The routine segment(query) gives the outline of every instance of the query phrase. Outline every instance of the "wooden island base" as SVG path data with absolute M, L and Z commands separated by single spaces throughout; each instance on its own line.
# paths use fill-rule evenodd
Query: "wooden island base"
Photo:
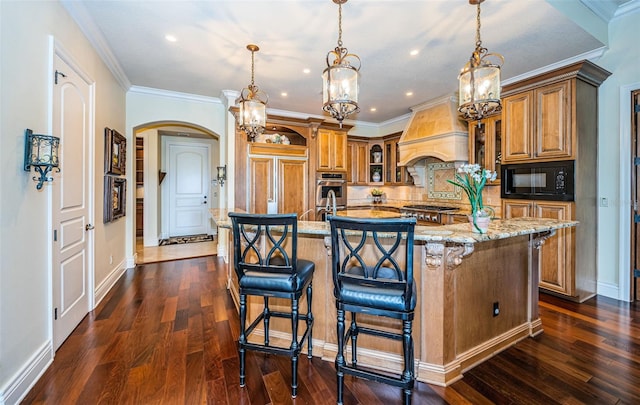
M 538 310 L 538 247 L 557 229 L 576 225 L 575 221 L 547 221 L 518 219 L 514 220 L 494 221 L 488 235 L 475 235 L 466 231 L 466 224 L 452 225 L 436 228 L 416 227 L 414 254 L 414 276 L 418 292 L 413 333 L 415 347 L 416 377 L 419 381 L 444 386 L 448 385 L 462 378 L 464 372 L 522 339 L 543 332 Z M 328 229 L 325 223 L 300 221 L 298 232 L 299 257 L 314 260 L 316 267 L 313 282 L 313 355 L 333 363 L 337 352 L 336 312 L 330 263 L 330 244 Z M 359 342 L 359 365 L 397 372 L 402 369 L 401 344 L 369 336 L 361 336 Z M 271 344 L 283 345 L 291 326 L 284 320 L 276 319 L 271 322 Z M 359 324 L 373 323 L 378 326 L 393 325 L 394 320 L 358 315 Z M 237 279 L 233 270 L 233 263 L 229 263 L 229 291 L 238 305 Z M 263 300 L 249 300 L 250 312 L 254 315 L 262 310 Z M 213 215 L 220 228 L 228 233 L 228 222 L 221 216 Z M 289 310 L 288 303 L 283 302 L 278 309 Z M 350 347 L 346 352 L 350 359 Z M 234 248 L 229 244 L 229 253 Z

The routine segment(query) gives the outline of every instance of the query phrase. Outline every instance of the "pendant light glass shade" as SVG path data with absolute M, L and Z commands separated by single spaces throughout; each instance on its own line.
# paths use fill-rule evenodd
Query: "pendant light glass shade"
M 254 53 L 260 50 L 257 45 L 250 44 L 246 46 L 251 53 L 252 57 L 251 72 L 251 83 L 241 91 L 240 96 L 236 101 L 239 105 L 238 125 L 250 138 L 253 143 L 255 137 L 263 133 L 265 129 L 267 116 L 266 111 L 266 107 L 268 100 L 267 94 L 260 90 L 254 83 Z
M 501 54 L 493 53 L 488 53 L 487 49 L 482 47 L 480 36 L 480 3 L 485 0 L 469 0 L 470 4 L 477 4 L 477 18 L 476 47 L 468 62 L 463 68 L 459 76 L 459 110 L 466 119 L 479 120 L 501 110 L 501 86 L 500 67 L 504 60 Z M 491 57 L 500 63 L 490 61 Z
M 359 92 L 359 81 L 360 75 L 359 71 L 361 63 L 360 58 L 355 54 L 350 54 L 347 49 L 343 47 L 342 38 L 342 4 L 348 0 L 333 0 L 333 2 L 339 5 L 339 31 L 338 44 L 336 48 L 328 53 L 326 59 L 327 67 L 323 72 L 323 110 L 327 112 L 342 125 L 342 122 L 348 115 L 359 112 L 358 100 Z

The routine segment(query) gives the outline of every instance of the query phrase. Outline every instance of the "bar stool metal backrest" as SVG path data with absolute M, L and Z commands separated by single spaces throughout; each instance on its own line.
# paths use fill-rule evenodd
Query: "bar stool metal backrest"
M 240 365 L 240 386 L 245 387 L 245 350 L 253 350 L 273 354 L 285 355 L 291 357 L 292 365 L 292 398 L 297 396 L 297 363 L 300 352 L 306 339 L 308 346 L 307 358 L 312 358 L 312 333 L 313 317 L 311 308 L 312 294 L 312 280 L 315 267 L 314 262 L 297 258 L 297 214 L 275 214 L 269 215 L 228 213 L 232 222 L 234 255 L 234 268 L 238 279 L 239 295 L 240 336 L 238 341 Z M 271 317 L 287 318 L 291 320 L 291 344 L 286 347 L 278 347 L 270 344 L 269 323 Z M 264 308 L 247 327 L 247 295 L 263 296 Z M 272 311 L 269 307 L 269 298 L 285 298 L 291 300 L 291 312 Z M 264 329 L 264 344 L 249 342 L 248 337 L 262 321 Z M 300 314 L 298 308 L 299 301 L 306 291 L 307 310 L 306 314 Z M 298 338 L 298 321 L 305 321 L 306 327 L 302 335 Z
M 330 216 L 331 238 L 332 270 L 337 311 L 337 328 L 338 350 L 336 358 L 337 384 L 337 402 L 342 405 L 345 374 L 394 385 L 403 389 L 405 403 L 409 405 L 415 380 L 412 329 L 416 299 L 416 289 L 413 276 L 413 258 L 415 218 L 403 219 L 365 219 Z M 396 376 L 359 365 L 357 358 L 358 334 L 365 334 L 402 341 L 403 372 Z M 371 325 L 358 325 L 356 313 L 387 317 L 402 320 L 402 331 L 394 332 Z M 350 340 L 352 349 L 351 362 L 347 362 L 344 354 L 345 346 Z M 351 326 L 345 331 L 345 312 L 351 312 Z

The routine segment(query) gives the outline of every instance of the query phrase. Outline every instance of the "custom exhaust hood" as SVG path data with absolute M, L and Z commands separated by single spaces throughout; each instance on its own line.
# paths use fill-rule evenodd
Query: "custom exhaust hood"
M 412 115 L 400 138 L 398 145 L 399 158 L 398 165 L 407 167 L 414 179 L 414 184 L 424 186 L 424 171 L 426 158 L 433 157 L 445 162 L 468 162 L 468 127 L 466 122 L 460 118 L 457 109 L 457 97 L 450 95 L 421 104 L 411 108 Z

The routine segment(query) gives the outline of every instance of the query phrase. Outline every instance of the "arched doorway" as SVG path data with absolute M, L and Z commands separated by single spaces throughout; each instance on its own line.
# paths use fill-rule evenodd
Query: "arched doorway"
M 215 254 L 217 250 L 213 240 L 217 231 L 207 210 L 219 206 L 220 187 L 213 174 L 220 161 L 219 136 L 204 127 L 186 122 L 164 121 L 147 123 L 133 128 L 133 134 L 136 140 L 136 158 L 134 163 L 135 179 L 135 190 L 134 194 L 136 215 L 132 231 L 136 238 L 136 263 L 144 263 Z M 185 186 L 194 185 L 200 191 L 196 193 L 176 195 L 185 190 Z M 185 242 L 208 240 L 211 242 L 191 243 Z M 196 220 L 202 222 L 199 227 L 192 223 Z M 191 177 L 199 173 L 199 177 Z M 198 232 L 193 234 L 188 231 Z

